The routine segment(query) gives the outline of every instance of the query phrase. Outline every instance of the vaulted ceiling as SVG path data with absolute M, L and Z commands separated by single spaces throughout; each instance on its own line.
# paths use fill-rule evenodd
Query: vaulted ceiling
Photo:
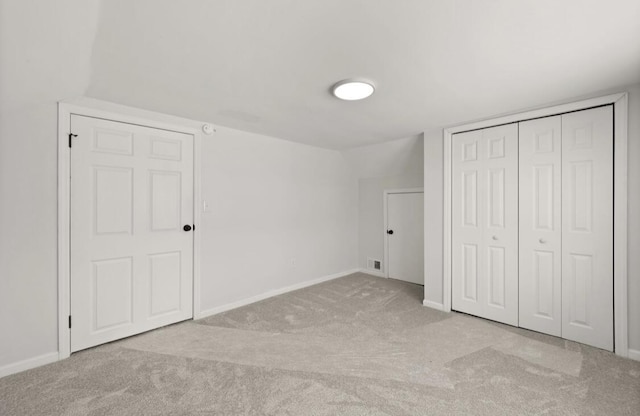
M 640 83 L 640 0 L 200 0 L 103 0 L 93 49 L 89 96 L 328 148 L 341 149 L 388 141 L 453 124 Z M 348 77 L 364 77 L 375 81 L 378 90 L 370 99 L 356 102 L 340 102 L 329 93 L 332 83 Z

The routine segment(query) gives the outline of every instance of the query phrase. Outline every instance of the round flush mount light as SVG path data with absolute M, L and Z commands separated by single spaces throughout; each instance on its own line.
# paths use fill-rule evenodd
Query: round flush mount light
M 375 89 L 373 82 L 362 79 L 346 79 L 336 83 L 332 88 L 333 95 L 340 99 L 349 101 L 360 100 L 369 97 L 374 93 Z

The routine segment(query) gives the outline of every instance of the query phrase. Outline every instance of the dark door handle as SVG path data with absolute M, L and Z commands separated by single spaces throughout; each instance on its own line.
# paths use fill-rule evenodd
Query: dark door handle
M 395 232 L 393 230 L 387 230 L 387 234 L 391 235 Z
M 187 231 L 191 231 L 192 230 L 192 226 L 190 225 L 184 225 L 183 230 L 189 232 Z

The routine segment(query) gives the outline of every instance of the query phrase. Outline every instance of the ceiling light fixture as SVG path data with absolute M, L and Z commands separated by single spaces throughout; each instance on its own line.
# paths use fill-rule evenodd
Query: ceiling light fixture
M 332 88 L 333 95 L 339 99 L 351 101 L 364 99 L 370 96 L 374 93 L 375 89 L 373 82 L 362 79 L 346 79 L 336 83 Z

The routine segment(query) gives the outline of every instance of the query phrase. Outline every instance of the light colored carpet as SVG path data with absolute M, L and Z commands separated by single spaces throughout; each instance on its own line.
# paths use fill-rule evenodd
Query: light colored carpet
M 446 314 L 422 307 L 422 286 L 355 274 L 197 321 L 186 322 L 74 354 L 67 360 L 0 379 L 0 415 L 432 415 L 640 415 L 640 364 L 598 349 L 456 313 Z

